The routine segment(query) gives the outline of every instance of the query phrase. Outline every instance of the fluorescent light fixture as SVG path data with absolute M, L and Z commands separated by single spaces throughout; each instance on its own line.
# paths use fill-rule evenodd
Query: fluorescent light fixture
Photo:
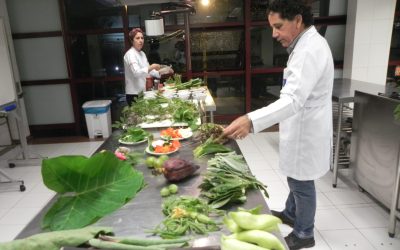
M 204 6 L 208 6 L 210 2 L 209 0 L 201 0 L 201 4 Z

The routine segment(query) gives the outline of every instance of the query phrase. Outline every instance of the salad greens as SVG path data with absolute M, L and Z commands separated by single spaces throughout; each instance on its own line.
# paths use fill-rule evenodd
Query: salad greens
M 135 104 L 131 106 L 126 106 L 122 111 L 121 119 L 112 126 L 119 128 L 126 126 L 136 126 L 141 123 L 150 123 L 170 119 L 174 122 L 183 122 L 188 124 L 193 130 L 198 129 L 196 124 L 200 117 L 199 111 L 193 102 L 179 99 L 180 98 L 175 98 L 169 99 L 162 96 L 157 96 L 153 99 L 147 99 L 139 98 Z
M 130 164 L 124 161 L 119 160 L 113 153 L 105 151 L 88 158 L 84 156 L 62 156 L 43 160 L 42 165 L 42 175 L 44 183 L 48 188 L 57 192 L 59 196 L 57 201 L 47 212 L 42 221 L 42 228 L 50 230 L 60 230 L 81 228 L 93 223 L 102 217 L 116 210 L 125 204 L 134 197 L 144 186 L 144 179 L 142 173 L 132 168 Z
M 128 127 L 125 131 L 125 132 L 121 134 L 120 139 L 121 141 L 126 142 L 139 142 L 147 139 L 150 133 L 141 128 L 135 127 Z

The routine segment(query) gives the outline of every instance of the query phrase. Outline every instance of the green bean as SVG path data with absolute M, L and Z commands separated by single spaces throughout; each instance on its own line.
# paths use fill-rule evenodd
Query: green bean
M 98 239 L 90 239 L 89 242 L 90 245 L 97 248 L 101 249 L 105 249 L 124 250 L 161 250 L 165 249 L 165 248 L 142 246 L 138 246 L 125 244 L 107 241 L 103 241 Z
M 125 244 L 137 245 L 146 246 L 164 244 L 172 244 L 179 243 L 183 244 L 188 242 L 189 240 L 188 238 L 174 239 L 145 239 L 133 237 L 105 237 L 106 240 L 111 239 L 109 240 L 114 241 Z

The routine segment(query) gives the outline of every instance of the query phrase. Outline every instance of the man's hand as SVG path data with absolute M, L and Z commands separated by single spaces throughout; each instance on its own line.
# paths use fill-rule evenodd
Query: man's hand
M 252 125 L 252 123 L 250 119 L 249 119 L 247 115 L 242 115 L 244 116 L 239 117 L 232 122 L 229 126 L 225 128 L 223 134 L 228 137 L 234 139 L 242 139 L 246 137 L 249 133 L 251 129 Z

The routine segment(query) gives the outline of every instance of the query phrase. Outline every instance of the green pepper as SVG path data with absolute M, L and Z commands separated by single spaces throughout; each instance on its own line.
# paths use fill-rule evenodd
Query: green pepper
M 266 214 L 255 215 L 248 212 L 243 211 L 239 211 L 237 212 L 230 212 L 229 215 L 241 228 L 248 230 L 256 229 L 261 230 L 272 227 L 283 222 L 277 217 L 272 215 Z
M 223 235 L 221 238 L 221 250 L 267 250 L 269 249 L 265 248 L 252 244 L 242 241 L 233 238 L 229 238 Z
M 274 235 L 268 232 L 260 230 L 247 230 L 249 231 L 245 231 L 231 235 L 229 238 L 234 238 L 238 240 L 243 241 L 250 243 L 256 244 L 259 246 L 270 249 L 277 250 L 285 250 L 284 246 L 278 238 Z
M 242 231 L 242 230 L 236 222 L 232 219 L 226 216 L 225 216 L 223 220 L 223 222 L 230 232 L 234 233 L 238 233 L 238 232 Z

